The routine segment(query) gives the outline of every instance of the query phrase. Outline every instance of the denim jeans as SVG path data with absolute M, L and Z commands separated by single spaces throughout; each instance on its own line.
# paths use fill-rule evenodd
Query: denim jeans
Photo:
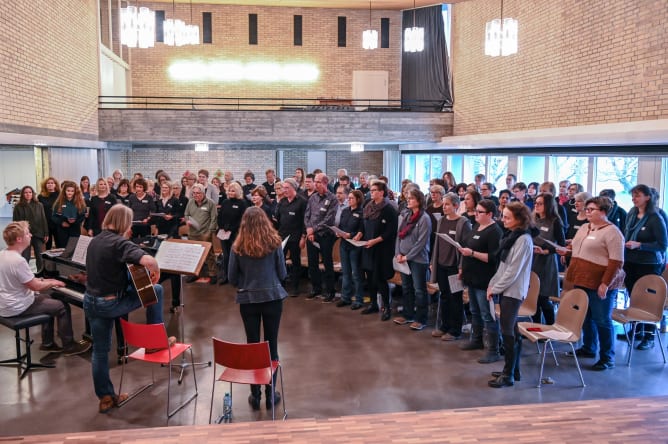
M 116 299 L 108 300 L 85 293 L 84 300 L 84 310 L 90 324 L 93 339 L 92 364 L 92 373 L 95 391 L 99 399 L 106 395 L 115 396 L 114 386 L 110 378 L 109 369 L 108 354 L 111 348 L 112 336 L 112 329 L 116 318 L 123 316 L 140 307 L 141 303 L 133 287 L 129 287 L 122 297 L 116 297 Z M 147 324 L 158 324 L 163 322 L 163 290 L 161 285 L 157 284 L 154 286 L 159 302 L 146 308 L 146 316 Z
M 411 272 L 411 275 L 400 273 L 402 281 L 402 291 L 404 298 L 404 318 L 408 320 L 414 320 L 422 324 L 427 324 L 428 310 L 427 275 L 429 263 L 421 263 L 409 260 L 407 263 Z
M 576 287 L 584 290 L 588 296 L 589 304 L 583 327 L 583 349 L 595 353 L 600 347 L 599 354 L 599 359 L 604 362 L 614 362 L 615 353 L 614 346 L 614 329 L 611 317 L 617 291 L 616 289 L 612 289 L 607 292 L 605 299 L 600 299 L 597 294 L 597 290 L 580 287 Z
M 489 329 L 492 325 L 496 325 L 497 321 L 491 311 L 489 302 L 486 296 L 486 289 L 481 289 L 470 286 L 468 287 L 469 299 L 469 306 L 472 318 L 472 324 L 482 325 Z M 494 328 L 494 332 L 498 331 L 498 328 Z
M 363 281 L 361 267 L 361 248 L 355 246 L 343 240 L 340 243 L 340 259 L 342 271 L 342 279 L 341 300 L 348 302 L 352 302 L 353 295 L 356 303 L 363 304 Z

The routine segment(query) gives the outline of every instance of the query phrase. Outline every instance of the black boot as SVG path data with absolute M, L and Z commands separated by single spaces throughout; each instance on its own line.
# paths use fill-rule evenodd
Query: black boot
M 251 393 L 249 396 L 248 401 L 251 406 L 253 410 L 259 410 L 260 408 L 261 396 L 261 386 L 259 385 L 251 385 Z
M 503 341 L 505 352 L 504 358 L 505 362 L 504 368 L 502 374 L 488 382 L 489 387 L 500 388 L 514 385 L 514 371 L 516 359 L 515 358 L 515 353 L 516 349 L 514 336 L 503 335 Z
M 499 351 L 499 336 L 498 331 L 489 330 L 485 330 L 484 339 L 485 346 L 486 350 L 486 354 L 477 361 L 482 364 L 492 363 L 500 360 L 501 358 Z
M 460 347 L 461 350 L 476 350 L 484 348 L 483 339 L 483 330 L 482 325 L 472 323 L 472 335 L 470 340 Z
M 267 410 L 272 410 L 272 405 L 274 406 L 278 405 L 281 401 L 280 393 L 275 391 L 272 395 L 272 385 L 265 385 L 266 406 Z M 276 374 L 274 374 L 274 381 L 276 378 Z

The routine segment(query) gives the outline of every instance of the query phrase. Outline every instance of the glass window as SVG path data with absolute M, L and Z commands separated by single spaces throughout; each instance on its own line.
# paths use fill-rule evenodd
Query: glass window
M 407 154 L 402 156 L 403 168 L 403 177 L 408 179 L 418 184 L 423 192 L 427 190 L 429 185 L 429 181 L 434 178 L 441 178 L 444 171 L 444 166 L 446 158 L 445 155 L 436 154 L 432 155 L 426 154 Z
M 518 156 L 518 180 L 523 182 L 528 185 L 531 182 L 535 182 L 540 183 L 544 182 L 545 156 Z
M 488 159 L 487 178 L 487 182 L 493 183 L 498 191 L 506 188 L 505 179 L 508 169 L 508 156 L 489 156 Z
M 596 157 L 596 167 L 592 194 L 597 195 L 604 189 L 613 189 L 616 195 L 615 199 L 622 208 L 628 209 L 633 206 L 630 193 L 631 188 L 637 184 L 638 162 L 638 157 Z
M 486 175 L 486 156 L 476 155 L 466 155 L 464 158 L 463 173 L 462 182 L 469 184 L 474 182 L 475 175 L 481 173 Z
M 567 180 L 571 183 L 580 183 L 587 191 L 588 187 L 587 177 L 588 177 L 588 157 L 560 156 L 551 156 L 549 162 L 549 180 L 557 184 L 563 180 Z

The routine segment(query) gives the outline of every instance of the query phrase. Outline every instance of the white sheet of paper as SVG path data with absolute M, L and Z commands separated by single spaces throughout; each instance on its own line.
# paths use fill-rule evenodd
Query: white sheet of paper
M 87 248 L 92 238 L 88 236 L 80 236 L 78 240 L 72 257 L 72 261 L 81 264 L 85 265 L 86 263 Z
M 193 228 L 197 230 L 200 229 L 200 225 L 192 216 L 188 216 L 188 221 Z
M 283 240 L 281 244 L 282 249 L 285 249 L 286 246 L 290 237 L 290 235 L 289 235 L 284 239 Z
M 345 236 L 347 233 L 335 226 L 326 226 L 330 229 L 337 235 L 341 236 Z
M 368 241 L 359 240 L 359 241 L 351 239 L 344 239 L 348 242 L 357 247 L 359 247 L 366 246 L 368 243 Z
M 155 257 L 159 265 L 160 269 L 171 270 L 180 270 L 189 273 L 194 273 L 204 250 L 204 246 L 199 244 L 195 244 L 175 242 L 166 241 L 161 243 L 157 253 Z
M 557 244 L 554 242 L 544 238 L 540 236 L 538 236 L 539 239 L 546 244 L 556 249 L 559 248 L 564 248 L 562 247 L 561 247 Z
M 494 299 L 490 299 L 492 300 L 489 300 L 489 307 L 492 318 L 496 321 L 496 315 L 495 304 Z
M 456 274 L 448 276 L 448 280 L 451 292 L 454 293 L 458 292 L 463 291 L 464 287 L 463 286 L 463 281 L 459 279 L 458 275 Z
M 393 257 L 393 268 L 401 273 L 408 275 L 412 274 L 411 273 L 410 269 L 407 262 L 399 263 L 396 257 L 397 256 Z
M 231 231 L 226 231 L 222 229 L 219 229 L 217 233 L 217 237 L 221 240 L 227 240 L 229 239 L 231 235 Z
M 314 242 L 311 242 L 313 246 L 317 248 L 318 249 L 320 249 L 320 244 L 318 242 L 312 241 Z
M 458 242 L 453 239 L 448 235 L 443 233 L 436 233 L 436 235 L 442 238 L 447 242 L 456 248 L 462 248 L 462 247 Z

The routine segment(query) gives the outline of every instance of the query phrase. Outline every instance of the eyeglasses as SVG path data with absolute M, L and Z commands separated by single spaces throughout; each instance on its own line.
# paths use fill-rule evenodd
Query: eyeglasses
M 370 192 L 377 192 L 381 190 L 375 189 L 370 189 Z
M 543 202 L 537 201 L 536 201 L 534 205 L 537 206 L 543 206 L 544 204 Z
M 481 191 L 488 191 L 491 189 L 487 188 L 481 188 Z
M 583 210 L 588 213 L 589 212 L 591 212 L 600 210 L 599 208 L 593 207 L 587 207 Z
M 480 214 L 486 214 L 489 212 L 482 210 L 477 210 L 476 208 L 475 213 Z

